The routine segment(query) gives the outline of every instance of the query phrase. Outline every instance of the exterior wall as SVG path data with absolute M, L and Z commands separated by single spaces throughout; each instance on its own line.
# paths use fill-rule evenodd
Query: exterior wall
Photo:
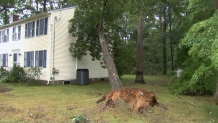
M 13 27 L 5 28 L 8 29 L 9 29 L 9 41 L 7 42 L 1 42 L 0 45 L 0 54 L 3 54 L 8 53 L 8 69 L 12 68 L 13 64 L 13 52 L 14 50 L 18 50 L 19 51 L 21 55 L 18 56 L 19 62 L 21 67 L 24 67 L 24 52 L 30 51 L 47 50 L 48 44 L 48 36 L 46 35 L 41 35 L 36 37 L 36 33 L 34 34 L 35 36 L 30 38 L 25 38 L 25 24 L 29 22 L 33 21 L 35 20 L 30 20 L 32 21 L 26 21 L 28 22 L 17 24 L 20 25 L 21 25 L 21 39 L 16 41 L 12 41 L 12 33 Z M 47 79 L 46 72 L 47 74 L 47 69 L 45 68 L 42 69 L 42 74 L 41 79 Z M 36 31 L 36 21 L 35 23 L 35 33 Z M 12 54 L 10 57 L 9 54 Z M 35 65 L 35 61 L 34 59 L 34 63 Z M 39 17 L 38 19 L 40 19 Z M 2 30 L 4 30 L 3 28 Z M 35 55 L 34 56 L 35 58 Z
M 101 68 L 99 61 L 92 61 L 90 56 L 86 56 L 80 61 L 75 58 L 74 59 L 69 51 L 69 47 L 71 42 L 75 41 L 77 40 L 68 33 L 69 21 L 74 15 L 74 10 L 76 9 L 64 9 L 66 10 L 61 10 L 52 12 L 51 17 L 51 21 L 52 25 L 51 30 L 51 48 L 50 67 L 52 70 L 53 66 L 53 59 L 54 29 L 54 19 L 56 16 L 58 21 L 55 22 L 55 43 L 54 68 L 59 69 L 59 73 L 54 76 L 55 80 L 69 80 L 76 79 L 76 69 L 84 68 L 89 69 L 89 73 L 90 73 L 89 77 L 91 78 L 95 78 L 108 77 L 107 70 L 108 69 Z M 53 77 L 52 73 L 50 76 Z
M 106 68 L 102 68 L 100 62 L 101 61 L 92 61 L 91 56 L 89 55 L 85 56 L 81 59 L 83 60 L 77 60 L 78 68 L 79 69 L 89 69 L 89 77 L 92 78 L 99 78 L 108 77 L 108 72 Z
M 69 51 L 69 47 L 71 42 L 76 41 L 76 39 L 71 36 L 68 32 L 69 20 L 74 17 L 74 12 L 75 8 L 67 8 L 65 9 L 56 10 L 29 18 L 15 22 L 10 25 L 6 25 L 4 28 L 0 26 L 0 30 L 3 30 L 9 28 L 9 42 L 4 43 L 0 42 L 0 54 L 8 53 L 9 54 L 13 54 L 13 50 L 18 50 L 21 54 L 19 57 L 19 62 L 21 67 L 24 67 L 24 52 L 30 51 L 47 50 L 47 61 L 46 68 L 42 68 L 42 74 L 41 79 L 46 81 L 61 80 L 72 80 L 76 79 L 76 69 L 89 69 L 89 74 L 90 72 L 89 78 L 99 78 L 108 77 L 107 69 L 101 68 L 100 61 L 92 61 L 90 55 L 84 56 L 82 60 L 78 60 L 72 56 Z M 48 17 L 47 35 L 36 36 L 36 20 L 46 17 Z M 32 21 L 35 21 L 35 36 L 31 38 L 25 38 L 25 24 Z M 21 25 L 21 39 L 17 41 L 12 41 L 12 31 L 14 25 Z M 13 65 L 13 55 L 8 57 L 8 68 L 10 69 Z M 59 73 L 52 75 L 52 67 L 59 70 Z M 57 21 L 53 22 L 55 17 L 57 17 Z M 35 65 L 35 52 L 34 54 L 34 67 Z M 55 37 L 53 36 L 55 31 Z

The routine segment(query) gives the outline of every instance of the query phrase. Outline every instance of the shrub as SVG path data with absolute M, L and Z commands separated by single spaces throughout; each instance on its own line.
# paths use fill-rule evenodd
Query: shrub
M 5 68 L 1 66 L 0 69 L 1 76 L 2 75 L 8 75 L 9 71 L 5 69 Z
M 89 121 L 81 115 L 78 115 L 78 117 L 71 117 L 72 121 L 72 123 L 87 123 Z
M 3 83 L 7 83 L 8 82 L 8 78 L 3 78 L 0 82 Z
M 24 68 L 14 64 L 12 69 L 9 72 L 9 79 L 6 81 L 13 83 L 20 83 L 35 84 L 39 84 L 40 78 L 41 74 L 42 76 L 41 69 L 43 68 L 35 68 L 37 67 L 32 68 L 28 68 L 25 70 Z
M 14 83 L 25 82 L 25 76 L 26 74 L 23 68 L 18 65 L 14 64 L 12 68 L 9 72 L 9 82 L 10 82 Z
M 35 68 L 28 68 L 26 71 L 26 80 L 27 78 L 26 83 L 31 84 L 39 84 L 40 78 L 40 77 L 42 74 L 41 69 L 42 71 L 42 68 L 38 68 L 34 67 Z

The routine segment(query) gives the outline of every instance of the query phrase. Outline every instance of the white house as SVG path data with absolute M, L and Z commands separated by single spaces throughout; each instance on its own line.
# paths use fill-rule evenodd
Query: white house
M 89 78 L 104 78 L 108 77 L 107 69 L 101 67 L 100 62 L 91 60 L 91 56 L 87 55 L 81 60 L 77 60 L 77 58 L 72 57 L 72 55 L 69 51 L 69 47 L 70 43 L 76 41 L 68 32 L 69 21 L 72 17 L 73 19 L 75 7 L 70 7 L 68 8 L 54 10 L 43 13 L 27 18 L 15 21 L 11 23 L 6 25 L 0 26 L 0 65 L 8 69 L 12 67 L 14 63 L 18 64 L 22 67 L 28 68 L 29 67 L 39 67 L 43 68 L 42 73 L 41 79 L 46 80 L 48 84 L 51 82 L 62 82 L 66 80 L 76 80 L 76 73 L 77 69 L 89 69 Z M 52 73 L 53 67 L 57 73 Z

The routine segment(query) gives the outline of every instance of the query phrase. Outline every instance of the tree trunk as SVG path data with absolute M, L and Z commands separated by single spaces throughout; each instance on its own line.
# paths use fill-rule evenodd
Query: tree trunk
M 217 10 L 218 8 L 218 0 L 213 0 L 214 9 Z
M 4 25 L 9 24 L 9 19 L 8 14 L 7 14 L 9 10 L 5 7 L 4 12 Z
M 169 9 L 169 19 L 170 23 L 169 24 L 170 28 L 169 33 L 170 31 L 170 44 L 171 58 L 171 69 L 173 72 L 174 68 L 174 64 L 173 51 L 173 47 L 172 34 L 171 32 L 172 28 L 172 23 L 171 20 L 172 22 L 171 17 L 170 7 Z
M 162 63 L 163 67 L 162 72 L 163 75 L 166 75 L 167 71 L 166 58 L 166 26 L 167 28 L 166 19 L 166 14 L 165 10 L 166 12 L 166 8 L 164 5 L 164 12 L 163 10 L 164 14 L 163 12 L 164 16 L 163 28 L 163 32 L 162 30 L 164 37 L 163 35 L 163 39 L 162 46 L 163 44 L 162 49 Z
M 102 48 L 103 58 L 105 63 L 108 70 L 108 74 L 110 83 L 113 90 L 117 90 L 121 88 L 122 86 L 122 84 L 118 76 L 117 70 L 113 59 L 112 58 L 110 52 L 109 54 L 108 44 L 106 43 L 106 39 L 104 35 L 103 29 L 99 30 L 98 31 L 98 35 L 100 40 L 101 50 Z
M 218 82 L 217 80 L 216 91 L 214 95 L 214 100 L 217 105 L 218 105 Z
M 137 39 L 137 57 L 136 72 L 135 70 L 136 74 L 135 83 L 142 83 L 144 84 L 145 82 L 143 76 L 143 41 L 144 25 L 144 19 L 143 15 L 140 15 L 139 20 L 138 34 Z
M 38 6 L 39 0 L 36 0 L 36 4 L 37 14 L 38 12 Z
M 44 0 L 43 11 L 44 12 L 46 12 L 46 0 Z

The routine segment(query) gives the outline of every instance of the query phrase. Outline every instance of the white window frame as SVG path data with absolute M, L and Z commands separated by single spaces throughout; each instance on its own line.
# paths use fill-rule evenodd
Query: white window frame
M 0 54 L 0 66 L 4 67 L 8 67 L 8 54 L 6 52 L 6 54 Z M 4 55 L 5 55 L 5 59 L 4 60 Z M 4 63 L 5 63 L 5 64 L 4 65 Z
M 21 26 L 20 25 L 18 26 L 14 26 L 12 32 L 12 41 L 15 41 L 20 40 L 21 34 Z
M 9 42 L 9 29 L 5 29 L 1 31 L 1 41 L 2 43 L 7 42 Z
M 44 18 L 43 18 L 36 21 L 36 36 L 45 35 L 47 35 L 48 21 L 48 17 Z
M 31 21 L 33 22 L 29 22 L 25 24 L 25 38 L 30 38 L 36 36 L 34 35 L 35 31 L 35 21 Z M 30 26 L 32 27 L 29 27 Z
M 46 66 L 47 62 L 47 50 L 38 50 L 40 51 L 35 51 L 35 67 L 37 67 L 46 68 L 47 64 Z M 41 54 L 38 52 L 42 52 L 41 60 L 39 57 L 41 57 L 39 55 Z M 42 63 L 42 65 L 39 65 L 40 60 Z
M 24 67 L 34 67 L 34 51 L 27 51 L 29 52 L 24 52 Z M 29 53 L 29 55 L 31 56 L 27 57 Z M 28 64 L 28 60 L 29 62 L 31 64 Z

